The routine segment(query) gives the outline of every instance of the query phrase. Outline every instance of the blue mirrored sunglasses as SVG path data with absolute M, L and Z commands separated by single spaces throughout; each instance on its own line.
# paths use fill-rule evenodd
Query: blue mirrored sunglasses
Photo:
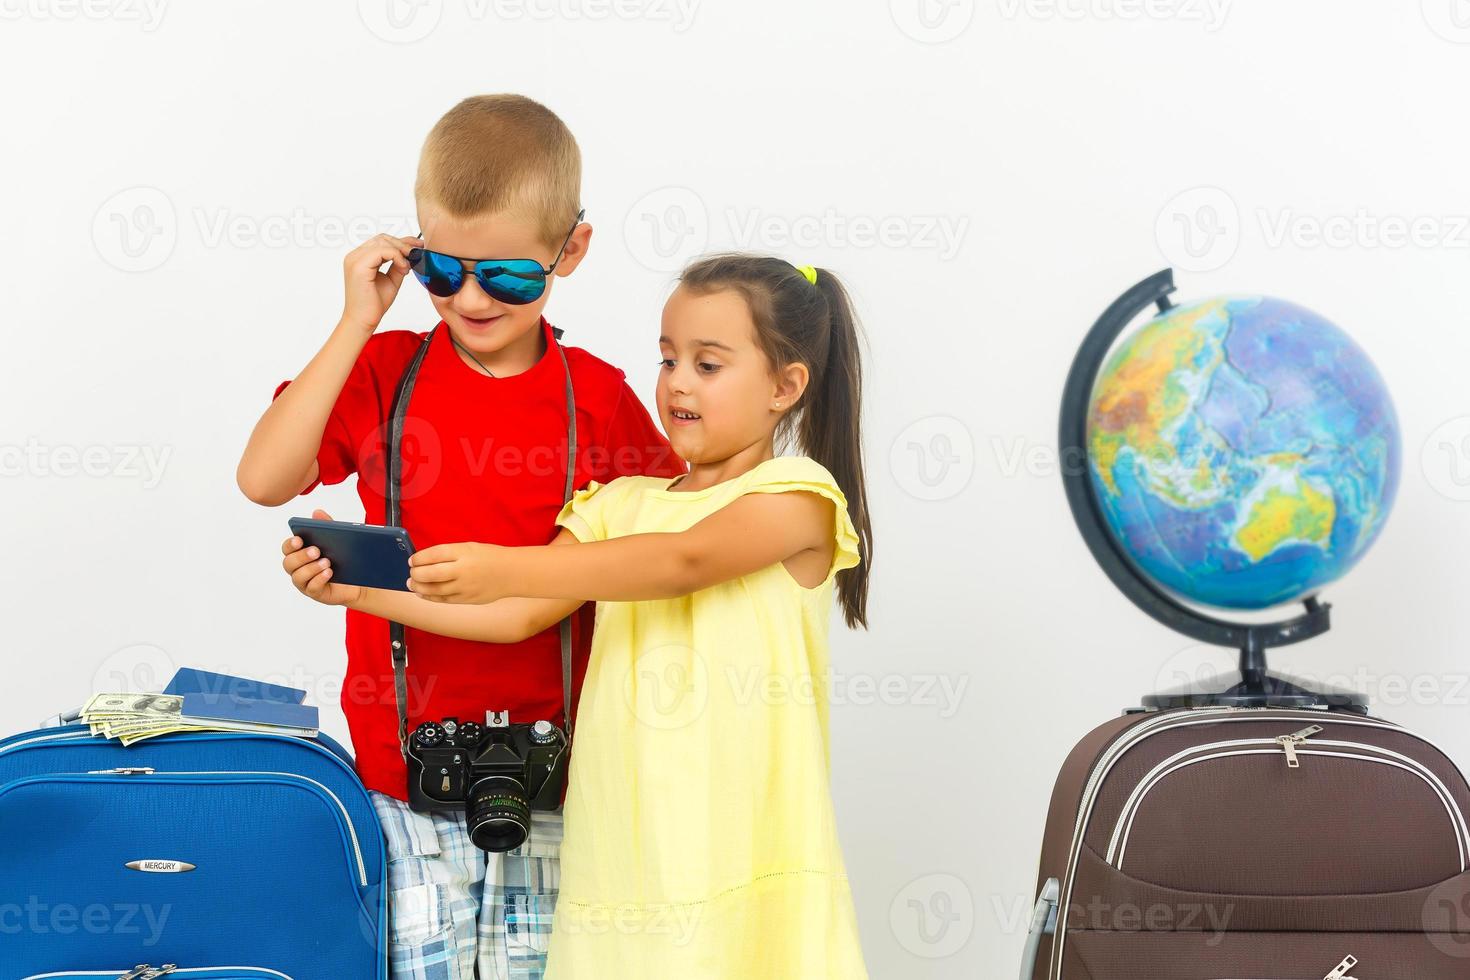
M 420 248 L 411 248 L 407 258 L 415 275 L 431 294 L 445 298 L 457 293 L 471 274 L 485 292 L 497 301 L 509 305 L 524 305 L 534 302 L 543 295 L 548 277 L 553 274 L 562 257 L 573 232 L 586 213 L 581 210 L 549 267 L 543 267 L 535 259 L 468 259 Z

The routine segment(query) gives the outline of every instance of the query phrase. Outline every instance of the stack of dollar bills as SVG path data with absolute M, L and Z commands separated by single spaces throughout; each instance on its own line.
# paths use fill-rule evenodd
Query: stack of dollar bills
M 80 720 L 90 726 L 91 733 L 119 739 L 125 746 L 156 736 L 178 732 L 199 731 L 238 731 L 313 737 L 319 732 L 313 728 L 203 717 L 192 717 L 184 713 L 184 697 L 175 695 L 128 693 L 103 693 L 94 695 L 83 709 Z

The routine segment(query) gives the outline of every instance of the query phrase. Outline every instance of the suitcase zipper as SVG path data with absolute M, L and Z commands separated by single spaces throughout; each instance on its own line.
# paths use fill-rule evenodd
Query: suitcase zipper
M 152 774 L 157 771 L 151 767 L 118 767 L 118 768 L 99 770 L 90 770 L 85 773 L 91 775 L 113 774 L 114 775 L 131 775 Z M 131 978 L 120 978 L 120 980 L 131 980 Z
M 1323 717 L 1328 714 L 1325 710 L 1220 707 L 1191 709 L 1185 713 L 1163 712 L 1128 729 L 1106 749 L 1092 768 L 1080 802 L 1064 876 L 1065 888 L 1059 908 L 1064 910 L 1070 907 L 1074 876 L 1081 839 L 1085 832 L 1097 794 L 1103 780 L 1120 757 L 1140 741 L 1169 728 L 1238 720 L 1255 720 L 1265 717 Z M 1332 723 L 1392 730 L 1420 740 L 1444 754 L 1437 744 L 1430 740 L 1393 724 L 1369 718 L 1333 718 Z M 1065 944 L 1058 939 L 1053 945 L 1048 977 L 1054 980 L 1060 978 Z
M 1369 762 L 1403 769 L 1416 775 L 1430 787 L 1445 808 L 1455 834 L 1462 874 L 1467 868 L 1467 841 L 1470 837 L 1465 818 L 1447 787 L 1432 771 L 1406 756 L 1363 743 L 1329 740 L 1312 743 L 1325 748 L 1349 749 L 1354 752 L 1331 752 L 1296 748 L 1308 739 L 1311 728 L 1295 734 L 1272 739 L 1246 739 L 1213 743 L 1194 747 L 1161 762 L 1138 783 L 1121 812 L 1108 846 L 1105 862 L 1120 871 L 1133 825 L 1147 795 L 1170 775 L 1195 764 L 1246 755 L 1276 754 L 1272 745 L 1288 746 L 1289 765 L 1300 766 L 1298 755 L 1309 755 Z M 1373 752 L 1389 758 L 1354 754 L 1355 752 Z M 1229 750 L 1210 753 L 1215 749 Z M 1321 732 L 1320 726 L 1310 726 Z
M 53 733 L 12 742 L 0 746 L 0 754 L 42 742 L 72 740 L 91 737 L 89 732 L 73 731 L 67 732 Z
M 1286 755 L 1288 768 L 1300 768 L 1297 747 L 1305 742 L 1312 736 L 1326 730 L 1321 726 L 1314 724 L 1295 733 L 1278 737 L 1276 741 L 1281 745 Z
M 221 975 L 235 980 L 239 977 L 248 975 L 253 978 L 278 978 L 282 980 L 292 980 L 286 974 L 263 967 L 249 966 L 218 966 L 181 968 L 174 964 L 165 964 L 156 968 L 146 964 L 141 964 L 119 975 L 110 970 L 84 971 L 63 971 L 32 975 L 24 980 L 67 980 L 71 978 L 89 977 L 98 980 L 150 980 L 168 975 L 169 980 L 182 980 L 196 974 L 208 974 Z
M 180 734 L 179 740 L 199 738 L 210 740 L 225 737 L 282 741 L 310 746 L 328 757 L 346 772 L 355 774 L 355 770 L 333 751 L 316 740 L 299 737 L 252 732 L 199 732 Z M 0 740 L 0 756 L 11 751 L 49 742 L 80 741 L 91 739 L 99 740 L 101 745 L 114 741 L 78 727 L 25 738 L 11 735 L 10 740 Z
M 1355 979 L 1347 976 L 1347 972 L 1358 964 L 1359 960 L 1354 956 L 1348 955 L 1339 965 L 1324 978 L 1324 980 L 1353 980 Z
M 166 777 L 177 776 L 268 776 L 310 783 L 328 797 L 335 806 L 350 837 L 360 887 L 367 887 L 369 883 L 360 842 L 349 812 L 339 797 L 323 784 L 309 777 L 286 772 L 232 770 L 228 771 L 183 771 L 169 770 L 160 772 L 150 767 L 124 767 L 116 769 L 89 771 L 83 774 L 58 774 L 30 777 L 12 782 L 9 786 L 27 782 L 42 782 L 58 777 L 86 775 L 110 775 L 127 777 L 157 775 Z
M 45 742 L 67 741 L 98 737 L 79 729 L 67 731 L 59 731 L 11 742 L 0 744 L 0 755 L 19 749 Z M 305 776 L 296 778 L 306 779 L 319 787 L 333 799 L 342 813 L 352 839 L 360 880 L 365 888 L 368 882 L 361 847 L 349 814 L 339 797 L 324 785 Z M 238 737 L 288 740 L 315 746 L 341 766 L 343 762 L 336 754 L 318 743 L 292 736 L 284 736 L 259 733 L 237 733 Z M 151 767 L 121 767 L 111 770 L 95 770 L 88 773 L 151 774 L 157 771 Z M 212 736 L 223 733 L 206 733 Z M 218 774 L 229 774 L 222 771 Z

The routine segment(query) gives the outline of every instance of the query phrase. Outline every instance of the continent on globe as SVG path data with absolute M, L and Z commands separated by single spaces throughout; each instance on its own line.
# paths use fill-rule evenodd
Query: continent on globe
M 1189 601 L 1230 609 L 1259 609 L 1304 598 L 1347 573 L 1382 531 L 1396 494 L 1402 452 L 1396 415 L 1384 381 L 1364 352 L 1340 329 L 1308 309 L 1269 297 L 1224 297 L 1168 309 L 1117 345 L 1096 381 L 1089 410 L 1087 439 L 1091 481 L 1110 530 L 1137 567 L 1159 585 Z

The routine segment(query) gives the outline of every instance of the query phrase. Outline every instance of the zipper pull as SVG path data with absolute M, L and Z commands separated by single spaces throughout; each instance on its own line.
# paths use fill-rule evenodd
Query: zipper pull
M 151 774 L 155 773 L 155 769 L 151 767 L 120 767 L 111 769 L 88 771 L 88 774 L 107 774 L 128 775 Z M 148 968 L 148 964 L 142 964 L 134 970 L 141 968 Z M 133 980 L 133 977 L 123 977 L 118 980 Z
M 135 980 L 151 968 L 149 964 L 138 964 L 132 970 L 128 971 L 116 978 L 116 980 Z
M 136 980 L 153 980 L 166 974 L 171 973 L 178 969 L 176 964 L 165 964 L 159 967 L 151 969 L 139 976 Z
M 1312 736 L 1320 733 L 1325 730 L 1322 726 L 1313 725 L 1292 734 L 1280 736 L 1275 739 L 1282 747 L 1286 755 L 1288 768 L 1295 769 L 1300 767 L 1297 746 L 1303 743 Z M 1326 980 L 1342 980 L 1342 973 L 1328 978 Z
M 1353 978 L 1347 976 L 1347 971 L 1358 965 L 1359 961 L 1355 956 L 1349 955 L 1332 971 L 1323 980 L 1353 980 Z

